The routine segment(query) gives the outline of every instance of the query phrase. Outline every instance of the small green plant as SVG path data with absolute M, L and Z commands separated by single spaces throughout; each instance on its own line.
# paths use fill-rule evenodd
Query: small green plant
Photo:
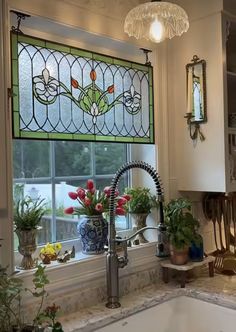
M 14 329 L 16 331 L 23 331 L 27 328 L 27 331 L 33 331 L 41 322 L 46 310 L 47 309 L 43 310 L 43 305 L 48 293 L 46 290 L 46 286 L 49 282 L 48 278 L 45 272 L 46 267 L 44 266 L 38 265 L 36 270 L 33 276 L 33 289 L 25 288 L 24 290 L 22 285 L 23 283 L 21 279 L 17 278 L 13 275 L 8 275 L 5 268 L 0 267 L 0 332 L 10 332 Z M 22 294 L 23 291 L 31 293 L 33 297 L 39 299 L 39 302 L 34 319 L 33 319 L 32 323 L 25 323 L 24 316 L 21 304 Z M 58 321 L 57 323 L 54 318 L 54 325 L 59 327 Z M 63 332 L 62 327 L 61 326 L 61 330 L 52 330 L 54 331 Z M 49 322 L 46 326 L 48 326 Z
M 199 227 L 199 223 L 197 219 L 194 218 L 191 212 L 191 202 L 184 198 L 177 198 L 179 199 L 172 200 L 166 205 L 164 209 L 165 213 L 165 221 L 167 228 L 167 232 L 169 239 L 170 244 L 172 244 L 175 248 L 180 249 L 190 245 L 195 239 L 196 235 L 196 231 Z
M 20 307 L 21 300 L 22 284 L 22 280 L 18 279 L 13 276 L 9 276 L 6 271 L 6 268 L 0 267 L 0 322 L 1 332 L 6 332 L 10 331 L 12 326 L 21 326 Z
M 46 307 L 44 311 L 40 314 L 39 319 L 40 323 L 42 323 L 42 325 L 45 321 L 47 325 L 52 328 L 52 332 L 63 332 L 62 326 L 60 322 L 57 319 L 57 313 L 60 308 L 60 307 L 55 305 L 55 303 L 52 304 L 54 305 Z
M 33 280 L 34 288 L 33 290 L 26 288 L 25 291 L 29 291 L 33 296 L 33 297 L 40 298 L 39 306 L 34 319 L 33 321 L 33 325 L 36 325 L 39 321 L 39 317 L 40 317 L 44 301 L 48 294 L 45 288 L 46 285 L 49 284 L 49 281 L 47 276 L 45 272 L 46 266 L 38 265 L 37 268 L 36 273 L 35 271 Z
M 126 188 L 125 190 L 125 194 L 130 195 L 130 199 L 131 200 L 127 201 L 126 205 L 128 212 L 136 214 L 145 213 L 150 213 L 153 207 L 157 207 L 157 203 L 155 195 L 151 195 L 150 190 L 149 188 L 144 188 L 138 187 L 136 188 Z
M 14 211 L 13 216 L 14 218 L 15 228 L 19 230 L 27 230 L 36 229 L 39 224 L 42 217 L 45 212 L 45 208 L 44 199 L 42 199 L 38 198 L 37 200 L 33 200 L 28 196 L 26 196 L 26 197 L 17 201 L 14 205 Z

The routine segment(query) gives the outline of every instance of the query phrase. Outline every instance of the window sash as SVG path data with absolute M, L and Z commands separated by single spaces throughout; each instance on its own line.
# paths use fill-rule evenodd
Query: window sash
M 51 227 L 50 231 L 52 238 L 51 236 L 50 242 L 54 242 L 58 241 L 56 235 L 57 221 L 61 218 L 56 215 L 57 204 L 56 199 L 56 185 L 60 182 L 67 181 L 78 181 L 92 179 L 96 182 L 97 180 L 106 179 L 113 179 L 114 173 L 110 174 L 96 174 L 95 161 L 96 156 L 95 151 L 95 144 L 91 143 L 90 156 L 91 163 L 92 165 L 91 169 L 91 173 L 87 175 L 69 176 L 56 176 L 55 167 L 55 144 L 54 140 L 49 142 L 50 147 L 49 151 L 50 171 L 50 176 L 46 177 L 18 178 L 13 179 L 13 184 L 30 184 L 34 185 L 47 183 L 51 185 L 51 208 L 52 210 L 50 226 Z M 126 160 L 124 160 L 124 163 L 129 160 L 130 153 L 129 150 L 129 146 L 125 144 L 125 152 Z M 122 176 L 125 180 L 128 187 L 130 181 L 128 172 Z M 130 226 L 129 217 L 126 220 L 126 229 Z M 62 241 L 70 241 L 74 239 L 73 238 Z M 108 181 L 107 185 L 110 185 L 110 182 Z M 70 220 L 68 217 L 68 223 Z

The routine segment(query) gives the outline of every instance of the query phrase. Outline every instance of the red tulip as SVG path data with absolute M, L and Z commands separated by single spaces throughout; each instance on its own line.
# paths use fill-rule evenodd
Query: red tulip
M 74 208 L 73 207 L 69 207 L 69 208 L 64 209 L 64 213 L 67 214 L 73 214 L 74 210 Z
M 108 93 L 113 93 L 114 91 L 114 85 L 112 85 L 108 87 L 107 90 Z
M 118 215 L 125 215 L 126 213 L 125 209 L 121 207 L 117 207 L 115 211 L 115 214 Z
M 94 71 L 96 70 L 91 70 L 90 75 L 91 80 L 94 81 L 96 80 L 97 76 L 96 72 Z
M 96 189 L 94 188 L 90 189 L 88 189 L 88 192 L 92 194 L 93 195 L 95 193 Z
M 78 196 L 78 194 L 74 192 L 69 192 L 68 195 L 72 200 L 76 200 Z
M 128 194 L 125 194 L 121 196 L 127 200 L 125 201 L 130 201 L 132 197 L 132 196 Z
M 95 207 L 95 210 L 99 212 L 102 212 L 103 210 L 103 205 L 101 203 L 97 203 Z
M 85 197 L 85 190 L 83 188 L 79 187 L 78 187 L 76 191 L 77 191 L 78 197 L 79 199 L 83 200 Z
M 85 197 L 84 202 L 85 206 L 87 206 L 87 207 L 91 205 L 91 200 L 89 198 Z
M 79 86 L 78 81 L 71 77 L 71 84 L 74 88 L 78 89 Z
M 120 197 L 117 202 L 118 206 L 121 207 L 125 204 L 126 204 L 127 200 L 123 197 Z
M 108 187 L 105 187 L 103 191 L 104 191 L 105 195 L 109 198 L 111 193 L 111 186 L 106 186 Z M 119 194 L 118 190 L 115 190 L 115 196 L 116 198 Z
M 104 191 L 105 195 L 108 197 L 110 197 L 111 187 L 110 186 L 106 186 L 103 191 Z
M 93 180 L 89 179 L 88 181 L 87 179 L 87 189 L 90 190 L 94 189 L 94 184 Z

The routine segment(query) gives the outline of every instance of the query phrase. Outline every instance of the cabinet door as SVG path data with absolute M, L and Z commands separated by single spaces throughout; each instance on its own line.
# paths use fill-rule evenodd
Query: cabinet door
M 228 141 L 228 145 L 226 146 L 226 150 L 228 158 L 226 158 L 227 171 L 227 187 L 228 191 L 236 191 L 236 17 L 235 20 L 231 18 L 224 17 L 223 21 L 224 25 L 223 26 L 225 34 L 226 65 L 226 87 L 227 85 L 226 94 L 226 118 Z

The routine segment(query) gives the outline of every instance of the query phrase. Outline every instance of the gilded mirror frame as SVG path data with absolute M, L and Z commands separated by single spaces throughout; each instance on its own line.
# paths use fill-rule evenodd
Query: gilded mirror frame
M 201 140 L 204 140 L 204 137 L 200 130 L 200 124 L 207 122 L 207 109 L 206 86 L 206 62 L 204 59 L 200 59 L 197 55 L 194 55 L 190 63 L 186 64 L 186 87 L 187 107 L 187 111 L 185 117 L 190 128 L 190 136 L 192 139 L 196 139 L 199 133 Z M 194 132 L 192 132 L 192 127 L 194 127 Z
M 207 115 L 206 92 L 206 61 L 202 59 L 201 61 L 198 56 L 194 55 L 192 61 L 186 65 L 186 76 L 187 98 L 187 113 L 192 113 L 191 122 L 193 123 L 197 122 L 198 123 L 202 123 L 207 121 Z

